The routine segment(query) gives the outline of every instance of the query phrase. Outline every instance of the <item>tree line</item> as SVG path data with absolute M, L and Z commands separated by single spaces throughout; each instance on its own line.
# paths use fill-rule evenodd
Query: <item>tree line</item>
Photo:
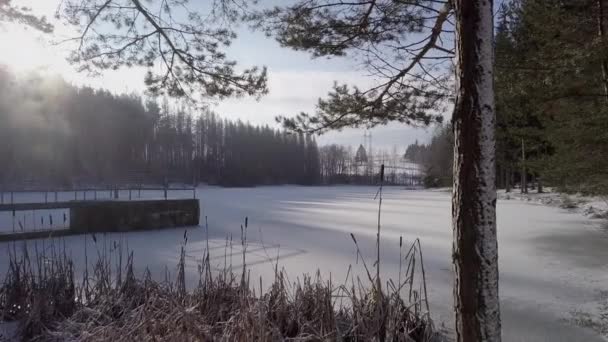
M 19 78 L 3 68 L 0 72 L 0 163 L 0 184 L 34 183 L 64 187 L 76 184 L 161 183 L 166 181 L 192 183 L 202 182 L 231 186 L 242 186 L 260 184 L 321 184 L 320 153 L 313 135 L 295 134 L 265 126 L 256 126 L 240 121 L 227 120 L 208 110 L 196 110 L 164 101 L 146 100 L 137 95 L 113 94 L 108 91 L 70 85 L 58 78 L 48 78 L 34 73 Z
M 403 168 L 407 162 L 403 155 L 398 152 L 397 146 L 393 146 L 392 150 L 380 149 L 373 151 L 369 151 L 361 144 L 356 150 L 349 146 L 333 144 L 320 147 L 321 176 L 324 182 L 330 184 L 358 184 L 362 185 L 379 184 L 380 178 L 379 179 L 380 166 L 385 165 L 386 169 L 383 180 L 384 184 L 393 185 L 401 185 L 416 186 L 421 184 L 423 170 L 418 168 L 417 165 L 409 165 L 411 169 Z
M 435 130 L 432 137 L 428 143 L 420 143 L 417 141 L 407 147 L 404 158 L 422 166 L 425 175 L 424 180 L 424 185 L 428 187 L 448 187 L 452 185 L 453 162 L 453 146 L 454 142 L 453 129 L 450 124 L 438 126 Z
M 0 121 L 0 162 L 4 167 L 0 169 L 0 184 L 24 184 L 54 186 L 135 184 L 174 182 L 193 184 L 201 182 L 229 186 L 245 186 L 269 184 L 377 184 L 377 168 L 372 168 L 371 157 L 362 145 L 354 153 L 352 147 L 334 144 L 318 147 L 313 135 L 274 129 L 267 126 L 255 126 L 248 123 L 223 119 L 211 110 L 193 108 L 163 100 L 146 99 L 134 94 L 113 94 L 108 91 L 70 85 L 58 78 L 51 78 L 34 73 L 18 77 L 3 68 L 0 73 Z M 388 184 L 409 184 L 417 180 L 402 172 L 389 168 L 385 179 Z M 394 147 L 392 154 L 382 150 L 376 157 L 390 167 L 400 157 Z

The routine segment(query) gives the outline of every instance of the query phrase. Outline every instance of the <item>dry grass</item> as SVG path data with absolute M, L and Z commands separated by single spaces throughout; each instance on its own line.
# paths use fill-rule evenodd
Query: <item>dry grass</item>
M 338 284 L 322 279 L 319 272 L 313 276 L 304 276 L 301 281 L 289 282 L 286 273 L 275 266 L 275 277 L 269 289 L 263 289 L 261 279 L 258 285 L 251 283 L 245 261 L 246 225 L 242 235 L 243 267 L 238 275 L 229 268 L 219 271 L 212 271 L 208 250 L 199 266 L 199 283 L 193 290 L 187 292 L 185 277 L 185 247 L 188 239 L 185 234 L 175 280 L 155 281 L 147 270 L 138 279 L 133 272 L 133 254 L 123 250 L 121 242 L 108 248 L 95 239 L 97 259 L 90 271 L 86 260 L 82 279 L 76 280 L 73 263 L 60 242 L 44 248 L 30 257 L 25 241 L 19 249 L 14 243 L 9 254 L 10 266 L 0 293 L 0 314 L 3 320 L 19 320 L 23 339 L 37 341 L 270 341 L 287 340 L 310 341 L 428 341 L 438 338 L 429 314 L 419 240 L 400 255 L 402 266 L 397 283 L 391 280 L 383 283 L 369 269 L 359 253 L 367 274 L 366 280 L 353 276 L 350 268 L 345 283 Z M 358 251 L 357 240 L 352 236 Z

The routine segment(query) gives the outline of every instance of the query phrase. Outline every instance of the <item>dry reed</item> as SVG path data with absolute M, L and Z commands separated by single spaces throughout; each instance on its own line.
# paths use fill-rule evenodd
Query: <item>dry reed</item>
M 9 268 L 0 291 L 0 320 L 19 320 L 20 334 L 24 340 L 41 341 L 338 341 L 430 341 L 442 338 L 435 332 L 429 312 L 420 244 L 418 240 L 404 253 L 400 253 L 402 267 L 397 284 L 389 280 L 380 288 L 379 273 L 370 272 L 361 253 L 355 236 L 351 235 L 357 249 L 357 258 L 363 261 L 367 279 L 355 277 L 349 266 L 347 279 L 341 284 L 334 284 L 332 280 L 323 280 L 319 272 L 312 276 L 306 275 L 300 281 L 290 282 L 284 270 L 275 265 L 275 276 L 269 289 L 262 288 L 262 281 L 252 285 L 245 262 L 247 221 L 242 231 L 243 268 L 240 275 L 233 272 L 231 263 L 219 272 L 212 270 L 208 247 L 198 267 L 199 282 L 190 292 L 186 289 L 185 254 L 188 238 L 185 232 L 174 282 L 167 274 L 165 281 L 155 281 L 147 269 L 141 277 L 136 277 L 133 266 L 134 254 L 125 250 L 122 240 L 108 247 L 105 237 L 102 243 L 93 235 L 97 257 L 90 271 L 88 254 L 85 250 L 85 268 L 81 278 L 75 275 L 73 263 L 60 239 L 40 249 L 36 243 L 32 257 L 24 241 L 19 249 L 16 242 L 9 249 Z M 232 249 L 232 238 L 225 247 Z

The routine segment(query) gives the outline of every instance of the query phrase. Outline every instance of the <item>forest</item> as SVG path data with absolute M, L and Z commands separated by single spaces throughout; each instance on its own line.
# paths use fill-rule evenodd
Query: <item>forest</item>
M 134 94 L 114 94 L 108 91 L 70 85 L 60 78 L 33 73 L 15 75 L 3 68 L 0 73 L 0 119 L 4 124 L 0 126 L 0 164 L 5 165 L 0 170 L 0 184 L 60 188 L 91 185 L 135 185 L 174 182 L 189 184 L 205 183 L 227 186 L 245 186 L 279 184 L 371 184 L 377 181 L 362 145 L 355 154 L 351 147 L 334 144 L 318 147 L 314 135 L 275 129 L 268 126 L 255 126 L 249 123 L 224 119 L 209 109 L 189 106 L 165 98 L 159 101 Z M 398 159 L 395 146 L 392 154 L 381 150 L 378 155 L 389 164 Z M 406 181 L 394 170 L 387 173 L 386 182 L 395 184 Z M 18 103 L 13 102 L 16 97 L 24 100 Z
M 498 10 L 495 38 L 496 154 L 497 186 L 509 190 L 515 185 L 520 186 L 525 193 L 532 184 L 541 192 L 543 184 L 556 187 L 565 192 L 579 192 L 589 194 L 608 194 L 608 188 L 608 123 L 608 97 L 607 56 L 602 53 L 606 47 L 602 39 L 603 31 L 596 2 L 586 1 L 557 2 L 534 0 L 517 0 L 504 3 Z M 453 148 L 452 128 L 449 123 L 436 129 L 429 143 L 416 143 L 407 147 L 406 157 L 423 165 L 427 174 L 427 185 L 448 186 L 452 183 L 451 157 Z
M 210 110 L 193 108 L 165 101 L 145 100 L 137 95 L 116 95 L 107 91 L 73 86 L 58 78 L 50 78 L 33 73 L 18 77 L 3 69 L 0 78 L 0 119 L 4 124 L 0 126 L 0 162 L 4 167 L 0 171 L 0 184 L 36 184 L 61 187 L 92 184 L 132 184 L 174 182 L 193 184 L 199 182 L 234 186 L 242 185 L 290 183 L 295 184 L 315 184 L 320 182 L 319 151 L 313 136 L 286 132 L 237 121 L 224 120 Z M 17 103 L 13 102 L 16 97 L 24 100 Z

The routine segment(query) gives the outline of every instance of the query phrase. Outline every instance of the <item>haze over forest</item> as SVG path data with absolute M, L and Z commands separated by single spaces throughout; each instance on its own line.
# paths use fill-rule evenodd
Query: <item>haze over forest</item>
M 294 115 L 301 112 L 313 112 L 318 98 L 325 97 L 335 81 L 365 86 L 373 82 L 357 62 L 350 60 L 333 60 L 322 58 L 311 59 L 308 54 L 283 48 L 272 38 L 265 37 L 263 33 L 250 31 L 244 23 L 237 30 L 238 37 L 226 51 L 241 66 L 266 65 L 269 70 L 269 94 L 258 100 L 251 98 L 228 99 L 221 101 L 210 101 L 211 109 L 223 118 L 231 120 L 240 120 L 257 125 L 269 125 L 276 128 L 275 115 Z M 60 0 L 20 0 L 18 4 L 31 7 L 33 13 L 46 16 L 56 26 L 52 37 L 16 23 L 5 23 L 0 26 L 0 38 L 3 43 L 3 52 L 0 56 L 0 64 L 8 66 L 13 73 L 21 74 L 33 71 L 54 77 L 59 76 L 71 84 L 107 90 L 115 94 L 137 94 L 141 96 L 145 93 L 144 77 L 145 68 L 122 68 L 116 71 L 110 70 L 94 77 L 86 73 L 80 73 L 64 59 L 74 45 L 63 40 L 74 37 L 74 28 L 61 25 L 61 21 L 53 18 Z M 392 123 L 372 129 L 374 147 L 389 150 L 397 146 L 402 154 L 407 145 L 419 141 L 429 140 L 433 130 Z M 319 137 L 319 144 L 332 144 L 349 145 L 355 148 L 363 142 L 363 130 L 347 128 L 341 132 L 330 132 Z M 451 113 L 446 111 L 448 118 Z

